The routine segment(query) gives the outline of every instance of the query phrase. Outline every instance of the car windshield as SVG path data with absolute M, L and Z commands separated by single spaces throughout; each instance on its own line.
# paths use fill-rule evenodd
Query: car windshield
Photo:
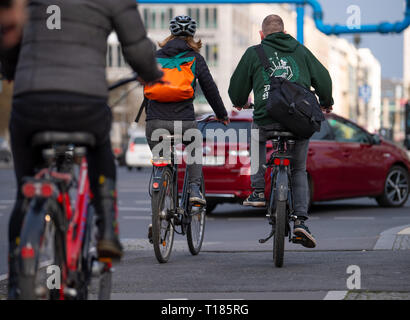
M 138 137 L 134 137 L 133 142 L 135 144 L 146 144 L 147 142 L 146 137 L 142 136 Z
M 247 121 L 232 121 L 226 126 L 219 122 L 198 123 L 198 129 L 200 129 L 205 139 L 208 135 L 208 141 L 214 137 L 214 142 L 218 141 L 219 132 L 223 134 L 223 137 L 219 137 L 219 141 L 229 142 L 229 138 L 235 140 L 230 142 L 238 142 L 242 137 L 246 137 L 247 141 L 244 142 L 250 142 L 251 126 L 251 122 Z

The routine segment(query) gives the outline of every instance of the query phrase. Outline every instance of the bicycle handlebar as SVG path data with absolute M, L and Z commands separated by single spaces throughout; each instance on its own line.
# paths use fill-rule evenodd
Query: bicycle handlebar
M 123 79 L 119 81 L 108 87 L 108 90 L 111 91 L 131 82 L 136 81 L 137 81 L 138 77 L 137 73 L 136 75 L 135 73 L 132 77 Z

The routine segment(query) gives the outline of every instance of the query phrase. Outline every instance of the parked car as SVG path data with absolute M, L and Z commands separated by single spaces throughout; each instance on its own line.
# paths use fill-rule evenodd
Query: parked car
M 410 160 L 405 150 L 367 131 L 351 121 L 330 113 L 322 124 L 321 131 L 316 133 L 311 139 L 308 154 L 307 167 L 310 201 L 314 202 L 359 197 L 373 197 L 381 206 L 396 207 L 402 206 L 407 200 L 409 193 L 409 180 Z M 211 158 L 206 159 L 206 155 L 211 151 L 212 146 L 204 142 L 204 161 L 203 172 L 204 176 L 207 202 L 207 211 L 211 212 L 218 204 L 227 202 L 242 203 L 252 192 L 250 184 L 250 162 L 246 163 L 243 158 L 249 158 L 249 139 L 248 145 L 245 149 L 236 142 L 223 142 L 224 148 L 220 147 Z M 241 128 L 250 131 L 252 119 L 252 111 L 232 112 L 230 125 L 226 127 L 219 123 L 214 122 L 207 124 L 206 128 L 218 128 L 225 130 L 232 128 L 237 131 Z M 266 187 L 265 193 L 268 198 L 270 182 L 270 170 L 266 170 Z M 243 160 L 231 165 L 227 160 L 230 155 L 235 155 Z M 267 162 L 273 151 L 272 144 L 267 142 Z M 179 176 L 180 185 L 182 185 L 183 174 L 181 169 Z M 218 149 L 218 142 L 212 148 Z M 240 151 L 235 153 L 235 149 Z
M 130 170 L 135 166 L 139 171 L 144 167 L 149 167 L 152 165 L 151 162 L 152 155 L 145 136 L 141 132 L 136 134 L 132 134 L 129 140 L 128 147 L 125 156 L 125 162 L 128 169 Z
M 9 163 L 12 161 L 12 156 L 8 143 L 6 139 L 2 137 L 0 137 L 0 162 L 4 162 Z

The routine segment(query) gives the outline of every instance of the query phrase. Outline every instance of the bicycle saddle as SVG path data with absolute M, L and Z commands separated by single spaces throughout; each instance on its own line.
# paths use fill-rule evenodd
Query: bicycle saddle
M 274 137 L 294 137 L 294 134 L 290 132 L 282 131 L 274 131 L 270 134 Z
M 92 134 L 85 132 L 68 132 L 50 131 L 45 132 L 41 132 L 34 135 L 31 141 L 31 144 L 33 147 L 54 144 L 75 144 L 73 145 L 92 147 L 96 145 L 96 138 Z

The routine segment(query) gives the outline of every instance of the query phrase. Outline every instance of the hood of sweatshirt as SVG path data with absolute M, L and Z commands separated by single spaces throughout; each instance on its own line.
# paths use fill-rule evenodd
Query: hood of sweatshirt
M 277 32 L 279 33 L 273 33 L 268 35 L 262 42 L 262 44 L 266 45 L 282 52 L 294 52 L 296 49 L 300 44 L 299 42 L 290 35 L 282 32 Z
M 159 50 L 159 52 L 167 56 L 171 57 L 185 51 L 193 51 L 193 49 L 189 46 L 185 40 L 177 38 L 174 39 L 169 41 L 163 48 Z

